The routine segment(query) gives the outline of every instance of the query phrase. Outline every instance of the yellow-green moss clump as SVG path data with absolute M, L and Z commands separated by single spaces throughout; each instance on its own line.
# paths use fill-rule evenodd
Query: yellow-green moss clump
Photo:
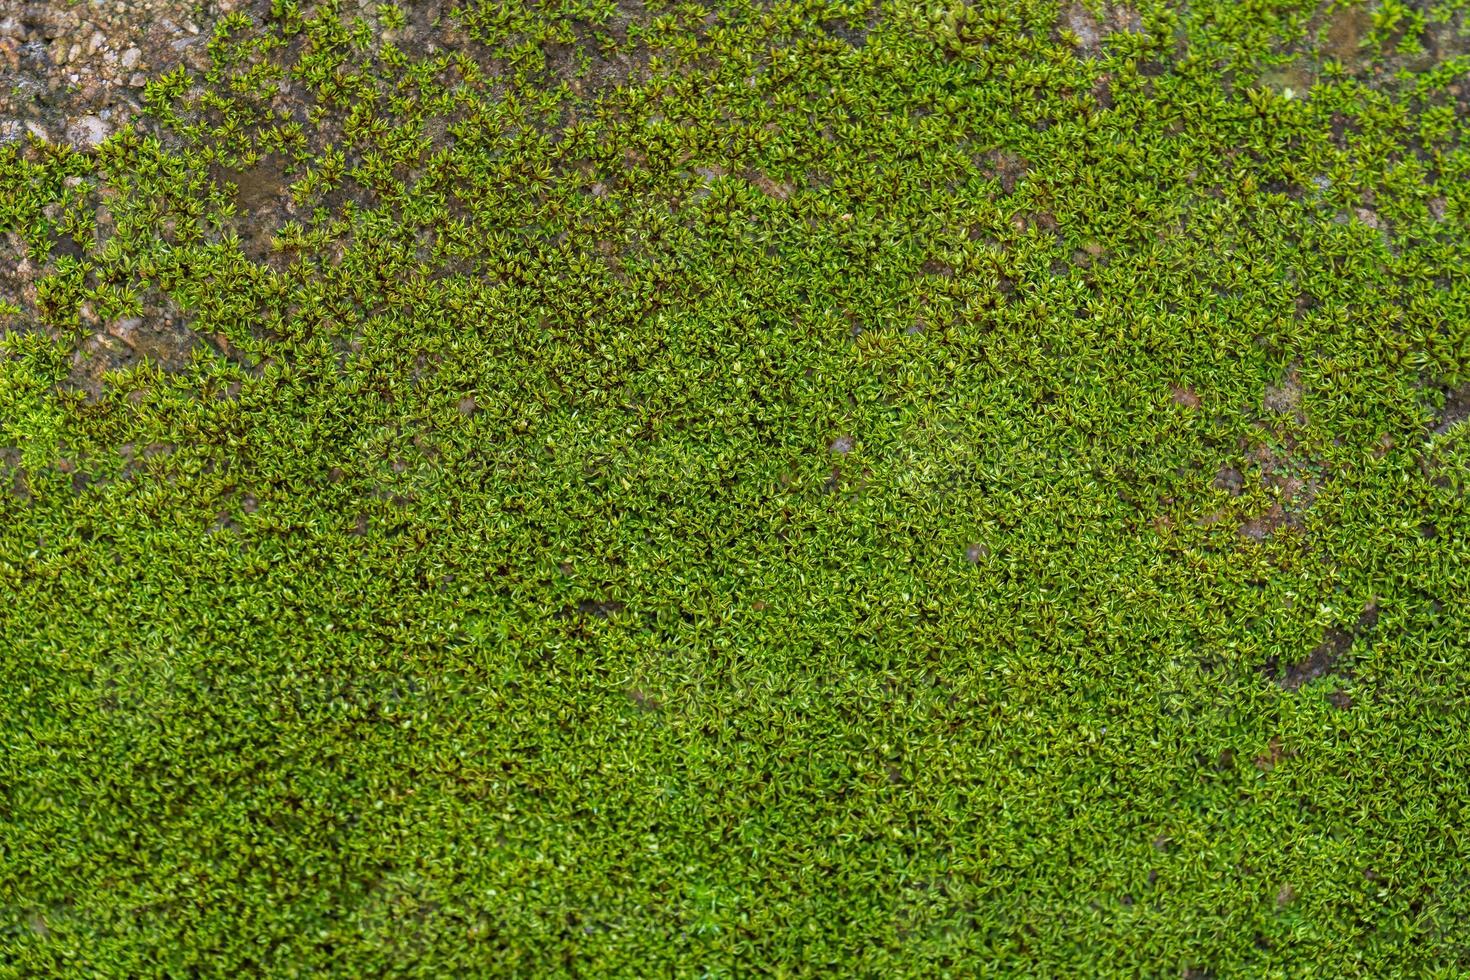
M 694 4 L 570 2 L 344 7 L 278 1 L 216 25 L 208 73 L 163 73 L 147 87 L 149 120 L 84 155 L 32 139 L 0 148 L 0 349 L 0 965 L 15 976 L 1457 976 L 1470 969 L 1465 753 L 1470 734 L 1470 141 L 1466 4 L 1189 3 Z

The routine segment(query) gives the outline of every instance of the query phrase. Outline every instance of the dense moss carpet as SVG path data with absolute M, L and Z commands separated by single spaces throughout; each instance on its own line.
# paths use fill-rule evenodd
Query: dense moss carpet
M 215 24 L 208 73 L 163 72 L 148 87 L 148 119 L 86 154 L 29 138 L 0 152 L 0 970 L 11 977 L 276 976 L 1463 976 L 1470 968 L 1467 740 L 1470 736 L 1470 31 L 1465 0 L 1316 4 L 1283 0 L 1062 6 L 1043 0 L 951 4 L 566 2 L 313 6 L 279 0 Z

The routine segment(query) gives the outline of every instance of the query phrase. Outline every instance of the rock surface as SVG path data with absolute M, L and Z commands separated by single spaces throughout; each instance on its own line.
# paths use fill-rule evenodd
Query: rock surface
M 220 15 L 256 6 L 252 0 L 89 0 L 83 3 L 37 2 L 0 6 L 0 144 L 32 137 L 92 150 L 142 110 L 142 91 L 148 77 L 181 63 L 195 69 L 204 67 L 210 29 Z

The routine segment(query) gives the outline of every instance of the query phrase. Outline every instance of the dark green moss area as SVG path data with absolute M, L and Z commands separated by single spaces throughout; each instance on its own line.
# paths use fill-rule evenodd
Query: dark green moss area
M 13 976 L 1453 976 L 1469 970 L 1470 499 L 1470 32 L 1464 3 L 1321 6 L 1280 0 L 1100 8 L 1016 0 L 981 5 L 473 3 L 463 9 L 304 7 L 282 0 L 218 24 L 208 75 L 172 72 L 149 85 L 150 122 L 85 155 L 36 142 L 0 148 L 0 741 L 0 964 Z

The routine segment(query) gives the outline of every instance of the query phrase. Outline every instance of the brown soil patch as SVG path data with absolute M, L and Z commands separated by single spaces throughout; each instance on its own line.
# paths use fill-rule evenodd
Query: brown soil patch
M 1192 409 L 1199 408 L 1202 403 L 1200 396 L 1191 388 L 1187 386 L 1173 386 L 1171 390 L 1171 398 L 1174 404 Z
M 1470 384 L 1465 384 L 1448 393 L 1443 407 L 1437 415 L 1431 431 L 1435 434 L 1444 434 L 1453 427 L 1470 418 Z
M 1062 12 L 1062 25 L 1077 38 L 1077 48 L 1085 57 L 1093 57 L 1099 54 L 1107 37 L 1112 34 L 1122 32 L 1138 33 L 1142 28 L 1141 15 L 1136 11 L 1124 5 L 1105 5 L 1100 13 L 1095 13 L 1080 3 L 1073 3 Z
M 1362 39 L 1371 27 L 1371 18 L 1367 4 L 1339 9 L 1328 22 L 1323 49 L 1324 53 L 1350 67 L 1355 67 Z
M 1303 659 L 1287 666 L 1275 679 L 1285 691 L 1298 691 L 1304 685 L 1334 672 L 1339 662 L 1351 649 L 1356 640 L 1371 630 L 1378 622 L 1379 608 L 1375 601 L 1365 606 L 1353 628 L 1331 627 L 1324 634 L 1323 640 Z M 1352 699 L 1343 694 L 1329 697 L 1333 704 L 1340 708 L 1351 707 Z M 1266 673 L 1276 675 L 1276 664 L 1272 662 L 1266 665 Z

